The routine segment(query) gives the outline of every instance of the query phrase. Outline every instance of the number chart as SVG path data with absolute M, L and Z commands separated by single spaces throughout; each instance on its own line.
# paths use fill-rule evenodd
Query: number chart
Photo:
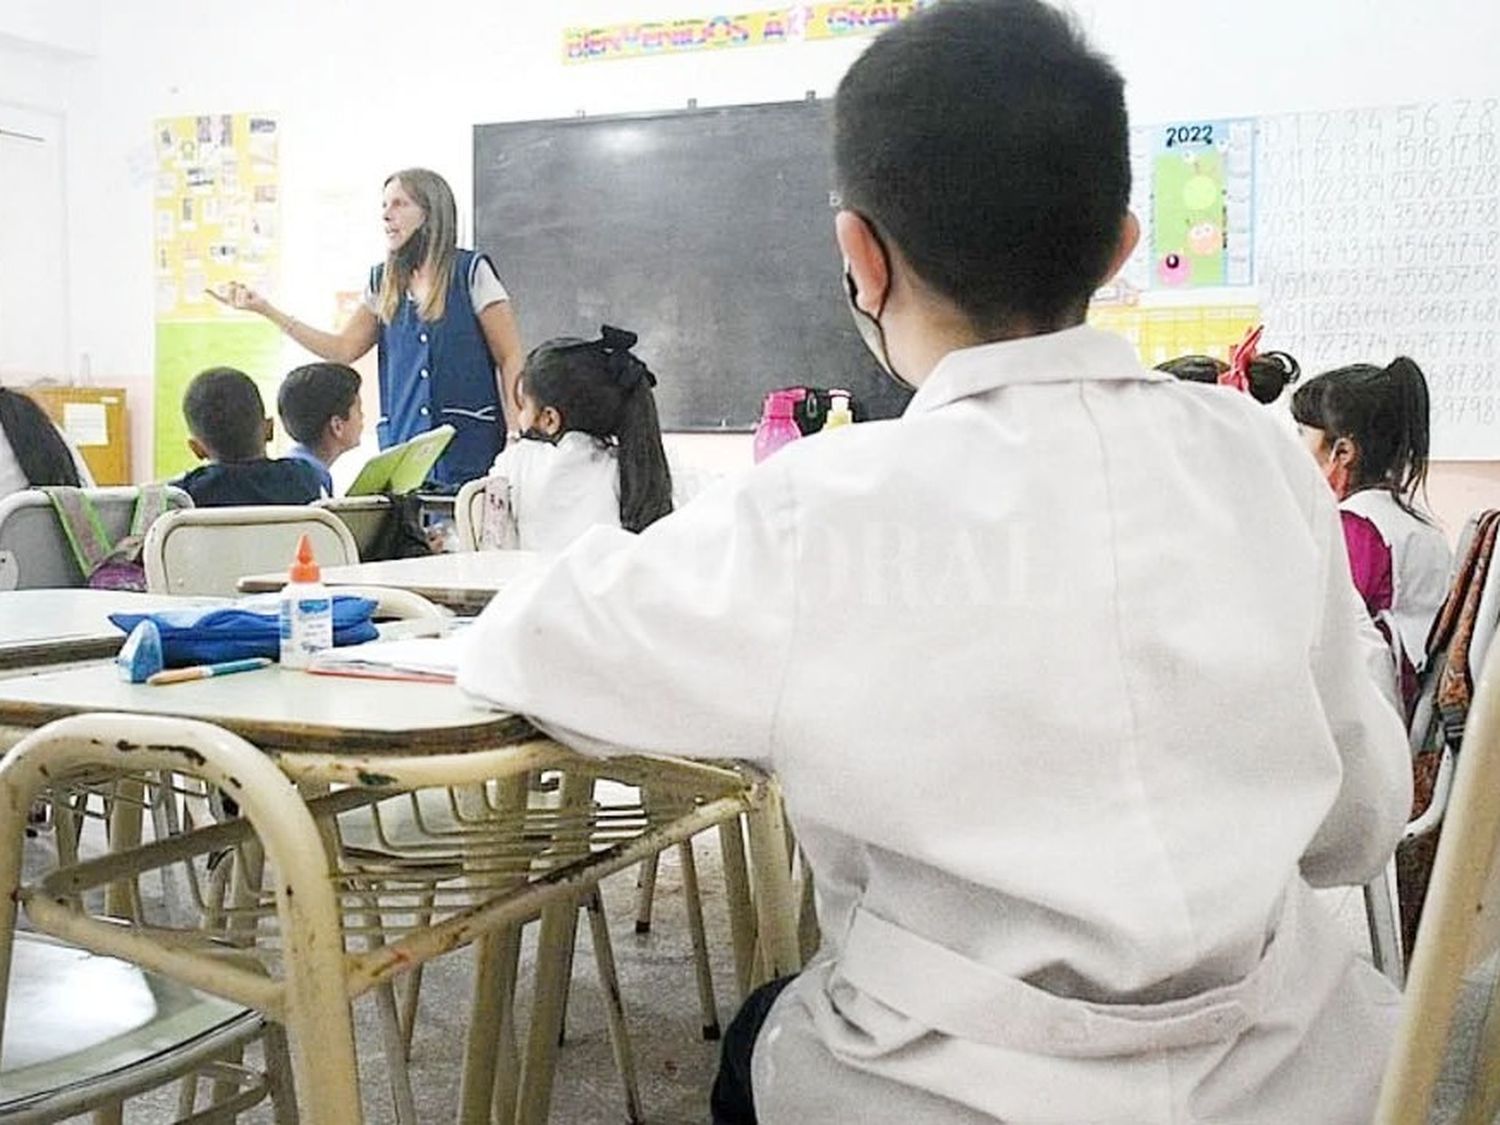
M 1163 351 L 1189 344 L 1221 358 L 1249 325 L 1246 314 L 1260 309 L 1267 346 L 1295 354 L 1307 375 L 1353 362 L 1384 364 L 1401 353 L 1413 357 L 1427 374 L 1432 400 L 1432 457 L 1451 460 L 1500 458 L 1500 97 L 1216 121 L 1184 121 L 1132 131 L 1133 210 L 1143 223 L 1142 240 L 1116 284 L 1096 295 L 1091 321 L 1122 331 L 1141 345 L 1146 363 L 1160 362 Z
M 1500 98 L 1269 117 L 1258 122 L 1257 167 L 1258 198 L 1257 267 L 1268 338 L 1295 354 L 1309 373 L 1351 362 L 1385 363 L 1398 354 L 1411 355 L 1425 371 L 1431 392 L 1433 456 L 1445 459 L 1500 459 L 1500 427 L 1495 426 L 1500 384 Z

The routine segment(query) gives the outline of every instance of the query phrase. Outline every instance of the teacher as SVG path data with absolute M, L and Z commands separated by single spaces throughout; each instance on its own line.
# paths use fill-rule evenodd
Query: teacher
M 384 181 L 382 214 L 387 250 L 386 261 L 371 268 L 362 303 L 340 333 L 319 331 L 274 307 L 263 296 L 241 283 L 232 283 L 221 301 L 266 317 L 300 345 L 327 361 L 350 364 L 378 345 L 380 412 L 377 433 L 382 450 L 443 424 L 453 425 L 457 433 L 430 475 L 434 485 L 452 492 L 465 482 L 485 475 L 505 442 L 507 404 L 516 405 L 516 385 L 524 360 L 518 329 L 506 291 L 487 255 L 456 247 L 457 218 L 454 197 L 445 179 L 430 170 L 413 168 L 397 172 Z

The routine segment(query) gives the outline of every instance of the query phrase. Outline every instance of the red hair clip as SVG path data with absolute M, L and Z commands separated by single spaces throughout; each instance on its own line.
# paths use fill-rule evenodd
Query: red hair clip
M 1243 393 L 1249 393 L 1250 388 L 1249 375 L 1250 367 L 1258 355 L 1258 347 L 1265 325 L 1258 325 L 1247 329 L 1244 337 L 1238 344 L 1231 348 L 1228 368 L 1219 375 L 1217 382 L 1221 385 L 1229 386 Z

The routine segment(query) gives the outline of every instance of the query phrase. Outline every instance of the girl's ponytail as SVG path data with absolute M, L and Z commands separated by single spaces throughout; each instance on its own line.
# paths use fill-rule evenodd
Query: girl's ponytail
M 558 338 L 542 344 L 529 355 L 520 380 L 526 394 L 540 405 L 558 410 L 565 431 L 588 433 L 601 443 L 617 446 L 620 519 L 623 528 L 637 533 L 672 511 L 672 483 L 652 391 L 657 379 L 632 350 L 638 338 L 633 332 L 605 325 L 599 339 Z
M 1416 506 L 1426 480 L 1430 440 L 1429 395 L 1425 378 L 1415 361 L 1402 355 L 1383 368 L 1368 364 L 1354 364 L 1321 374 L 1298 389 L 1292 400 L 1292 415 L 1301 424 L 1323 431 L 1327 443 L 1346 438 L 1357 450 L 1351 483 L 1354 491 L 1375 487 L 1386 490 L 1405 512 L 1427 523 L 1430 519 Z
M 1383 371 L 1384 378 L 1390 383 L 1392 403 L 1402 421 L 1395 458 L 1390 469 L 1390 486 L 1393 494 L 1402 507 L 1414 514 L 1417 495 L 1425 489 L 1430 445 L 1430 401 L 1427 383 L 1419 366 L 1410 357 L 1398 356 Z
M 614 432 L 618 445 L 621 527 L 637 533 L 672 511 L 672 485 L 669 467 L 661 438 L 658 415 L 652 390 L 656 383 L 656 377 L 643 362 L 631 352 L 638 339 L 635 333 L 605 324 L 598 346 L 605 356 L 608 374 L 623 395 Z
M 654 379 L 641 378 L 632 388 L 626 390 L 617 427 L 621 527 L 638 533 L 673 510 L 671 475 L 662 440 L 652 386 Z

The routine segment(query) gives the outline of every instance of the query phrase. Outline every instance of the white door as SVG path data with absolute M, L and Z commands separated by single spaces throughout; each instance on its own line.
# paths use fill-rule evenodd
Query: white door
M 39 377 L 63 378 L 68 374 L 69 340 L 62 118 L 51 114 L 0 104 L 0 383 L 13 384 Z

